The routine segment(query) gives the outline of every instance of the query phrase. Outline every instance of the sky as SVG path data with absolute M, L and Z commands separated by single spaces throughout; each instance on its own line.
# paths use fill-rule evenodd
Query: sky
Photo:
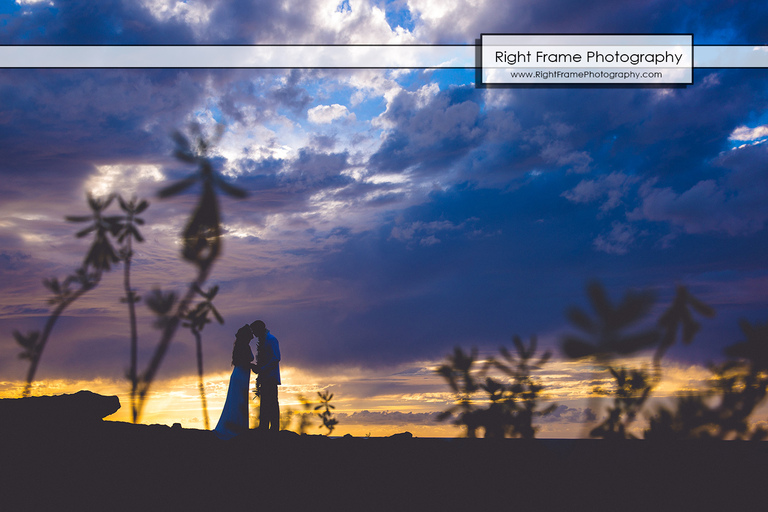
M 283 408 L 299 408 L 298 393 L 311 397 L 320 389 L 335 392 L 340 432 L 386 434 L 408 429 L 421 436 L 457 436 L 458 429 L 435 423 L 435 413 L 450 406 L 449 388 L 433 371 L 456 346 L 492 354 L 515 335 L 538 337 L 540 348 L 555 354 L 549 369 L 541 374 L 560 409 L 540 427 L 548 436 L 577 437 L 589 412 L 585 400 L 600 374 L 563 358 L 560 338 L 572 330 L 564 313 L 573 305 L 588 309 L 585 286 L 597 278 L 615 301 L 632 288 L 653 290 L 660 313 L 680 283 L 717 311 L 690 347 L 674 347 L 667 356 L 668 382 L 690 387 L 705 380 L 704 364 L 721 359 L 723 348 L 741 339 L 737 321 L 766 322 L 768 271 L 766 264 L 768 205 L 768 69 L 695 69 L 693 85 L 675 89 L 476 89 L 473 69 L 223 69 L 3 69 L 0 76 L 0 393 L 18 397 L 28 368 L 11 333 L 40 330 L 50 310 L 42 279 L 67 276 L 80 266 L 89 243 L 64 216 L 88 214 L 86 193 L 134 195 L 150 200 L 141 231 L 147 241 L 135 247 L 131 281 L 142 296 L 157 287 L 180 292 L 194 276 L 194 268 L 180 258 L 179 236 L 199 190 L 160 200 L 156 191 L 194 171 L 173 157 L 173 131 L 187 133 L 194 122 L 210 135 L 218 123 L 226 128 L 212 155 L 217 171 L 250 195 L 244 200 L 221 196 L 224 247 L 207 283 L 221 287 L 214 303 L 226 321 L 203 330 L 206 379 L 211 419 L 215 423 L 225 396 L 234 334 L 239 327 L 260 317 L 280 341 L 284 367 Z M 0 44 L 471 44 L 484 33 L 693 33 L 695 44 L 767 44 L 768 6 L 757 2 L 625 2 L 430 0 L 284 2 L 224 0 L 216 2 L 159 0 L 86 2 L 0 1 Z M 115 418 L 127 420 L 128 321 L 120 266 L 66 312 L 57 324 L 40 363 L 36 393 L 87 389 L 121 396 L 124 406 Z M 179 331 L 162 366 L 144 421 L 201 427 L 193 337 Z M 159 337 L 150 312 L 139 303 L 140 361 L 144 366 Z

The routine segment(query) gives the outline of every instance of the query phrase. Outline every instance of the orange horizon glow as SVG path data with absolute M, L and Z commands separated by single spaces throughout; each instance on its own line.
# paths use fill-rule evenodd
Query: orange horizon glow
M 453 396 L 441 377 L 435 374 L 430 363 L 422 363 L 425 371 L 419 375 L 382 374 L 377 376 L 353 368 L 330 375 L 316 376 L 286 366 L 280 393 L 281 415 L 305 412 L 314 413 L 318 391 L 329 390 L 334 393 L 334 412 L 340 420 L 332 436 L 384 437 L 407 431 L 418 437 L 462 437 L 463 429 L 446 422 L 426 421 L 429 415 L 447 409 L 453 402 Z M 196 375 L 156 382 L 139 423 L 168 425 L 181 424 L 183 428 L 204 429 L 203 414 Z M 586 371 L 583 364 L 563 361 L 550 361 L 548 371 L 542 371 L 538 376 L 546 387 L 541 404 L 554 403 L 572 408 L 591 407 L 595 383 L 603 383 L 610 390 L 610 379 L 608 375 Z M 85 389 L 100 394 L 118 396 L 122 407 L 105 421 L 131 422 L 128 384 L 124 381 L 101 379 L 87 380 L 59 379 L 34 382 L 31 396 L 69 394 Z M 654 391 L 652 403 L 660 403 L 680 392 L 694 392 L 704 388 L 709 372 L 702 366 L 693 365 L 685 366 L 668 364 L 664 371 L 664 379 Z M 225 401 L 230 372 L 205 375 L 205 386 L 210 429 L 215 426 Z M 539 425 L 538 438 L 587 438 L 588 426 L 582 423 L 546 422 Z M 381 393 L 370 396 L 358 396 L 355 391 L 362 383 L 373 379 L 397 389 L 397 385 L 422 387 L 424 393 Z M 24 382 L 0 382 L 0 398 L 17 398 L 21 396 Z M 320 421 L 315 416 L 306 434 L 326 434 L 327 430 L 319 427 Z M 401 418 L 416 417 L 419 421 L 413 423 L 397 422 L 381 423 L 399 412 Z M 768 420 L 768 406 L 764 406 L 755 416 L 755 421 L 762 423 Z M 250 405 L 252 428 L 257 425 L 256 413 L 259 401 L 253 400 Z M 646 425 L 645 419 L 638 419 L 635 426 L 638 434 Z M 314 403 L 308 410 L 301 405 L 300 396 Z M 374 423 L 361 423 L 359 418 L 374 417 Z M 286 429 L 297 431 L 298 423 L 294 421 Z

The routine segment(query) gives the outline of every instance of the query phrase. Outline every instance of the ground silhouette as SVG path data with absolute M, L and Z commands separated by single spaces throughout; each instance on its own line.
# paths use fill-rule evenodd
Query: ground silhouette
M 752 508 L 763 503 L 768 443 L 741 441 L 656 442 L 645 440 L 437 439 L 415 438 L 408 435 L 379 438 L 308 436 L 285 431 L 274 434 L 250 431 L 228 441 L 219 441 L 211 431 L 106 421 L 96 418 L 115 397 L 100 397 L 80 421 L 56 421 L 61 402 L 51 409 L 56 415 L 43 420 L 40 411 L 20 416 L 11 409 L 24 402 L 0 400 L 0 449 L 4 456 L 0 471 L 1 490 L 0 507 L 4 510 L 222 510 L 242 505 L 254 510 L 509 510 L 689 510 L 732 510 Z M 43 398 L 19 399 L 43 404 Z

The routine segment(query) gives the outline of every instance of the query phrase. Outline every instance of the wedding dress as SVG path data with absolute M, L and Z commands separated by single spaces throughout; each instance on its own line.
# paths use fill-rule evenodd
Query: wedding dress
M 248 400 L 248 395 L 251 369 L 249 365 L 236 365 L 233 370 L 230 378 L 226 401 L 217 425 L 214 430 L 215 433 L 219 439 L 230 439 L 243 432 L 247 431 L 249 427 Z M 250 352 L 250 361 L 254 359 L 252 351 Z

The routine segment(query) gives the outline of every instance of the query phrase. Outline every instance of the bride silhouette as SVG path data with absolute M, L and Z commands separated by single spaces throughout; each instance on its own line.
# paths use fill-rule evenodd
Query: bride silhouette
M 234 368 L 231 375 L 226 401 L 219 420 L 214 432 L 219 439 L 230 439 L 243 432 L 248 430 L 249 426 L 248 405 L 248 392 L 250 379 L 251 363 L 254 358 L 249 343 L 254 336 L 249 326 L 245 325 L 237 331 L 233 349 L 232 362 Z

